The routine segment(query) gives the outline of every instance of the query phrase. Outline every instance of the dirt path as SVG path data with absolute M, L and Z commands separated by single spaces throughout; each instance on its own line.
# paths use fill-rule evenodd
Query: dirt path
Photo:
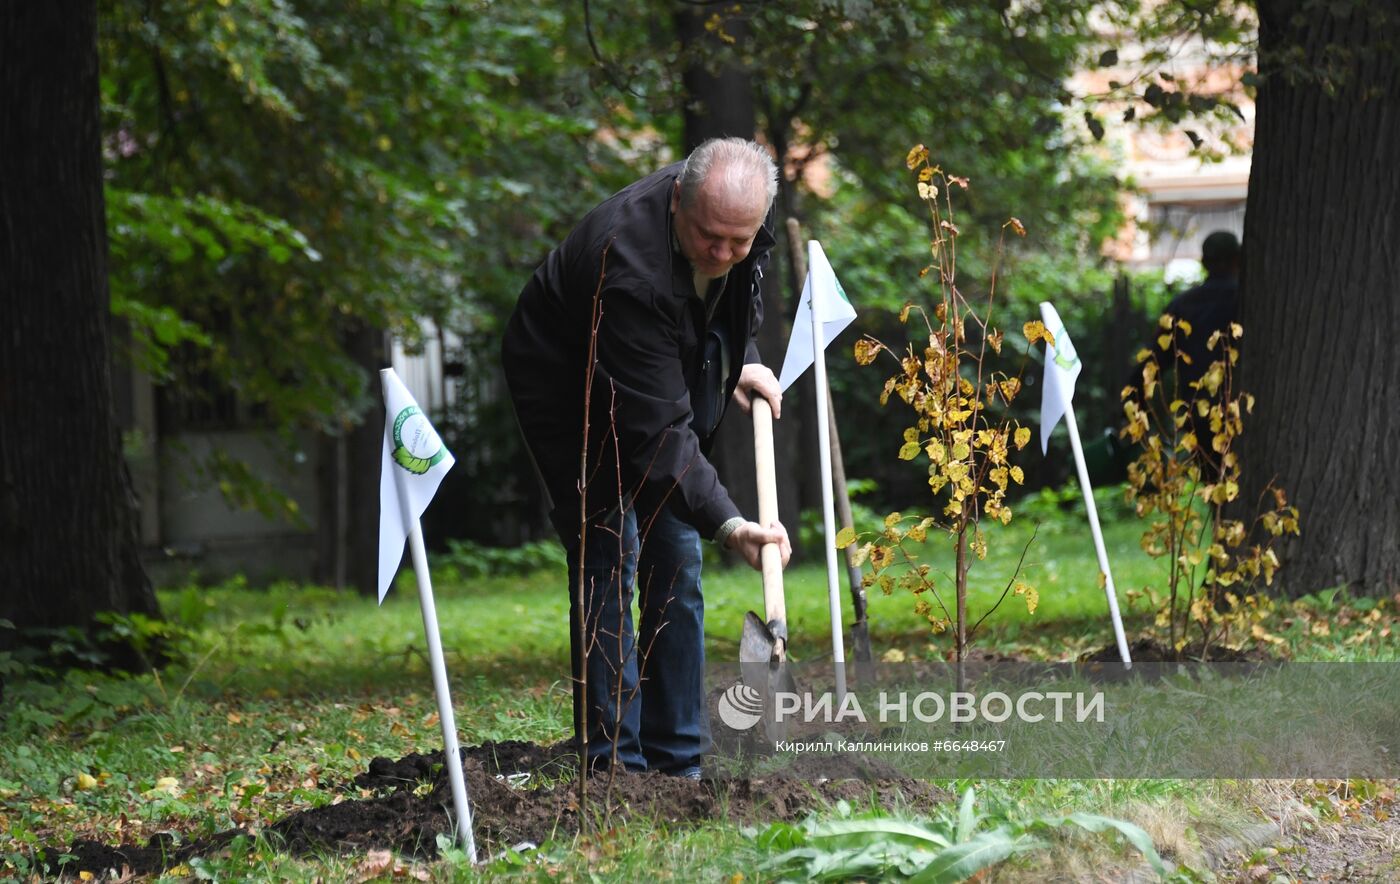
M 1400 817 L 1394 804 L 1394 782 L 1381 786 L 1379 795 L 1364 801 L 1332 799 L 1339 815 L 1320 821 L 1314 813 L 1302 814 L 1285 824 L 1285 836 L 1279 843 L 1259 851 L 1220 875 L 1218 880 L 1232 884 L 1255 882 L 1392 882 L 1400 881 Z

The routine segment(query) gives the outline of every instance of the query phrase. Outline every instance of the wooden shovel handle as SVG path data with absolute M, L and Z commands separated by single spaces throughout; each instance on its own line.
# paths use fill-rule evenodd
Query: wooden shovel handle
M 758 520 L 765 528 L 779 519 L 775 471 L 775 462 L 771 406 L 765 398 L 755 395 L 752 401 L 752 416 L 754 431 L 758 508 Z M 775 622 L 781 624 L 786 638 L 786 621 L 781 552 L 777 543 L 763 545 L 760 553 L 766 619 L 771 624 Z

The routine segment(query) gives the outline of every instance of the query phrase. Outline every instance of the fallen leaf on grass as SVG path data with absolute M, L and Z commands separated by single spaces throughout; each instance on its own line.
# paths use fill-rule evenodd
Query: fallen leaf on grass
M 167 796 L 178 797 L 181 791 L 178 779 L 169 776 L 159 778 L 152 788 L 142 793 L 145 798 L 152 799 Z
M 394 863 L 393 854 L 388 850 L 371 850 L 356 867 L 354 872 L 355 876 L 353 880 L 358 883 L 369 881 L 382 875 L 392 867 Z

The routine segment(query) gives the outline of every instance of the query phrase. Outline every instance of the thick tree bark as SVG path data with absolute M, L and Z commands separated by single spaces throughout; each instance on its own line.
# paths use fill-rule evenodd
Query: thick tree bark
M 1400 78 L 1398 15 L 1385 4 L 1312 4 L 1296 0 L 1260 0 L 1261 75 L 1244 238 L 1245 257 L 1240 317 L 1244 330 L 1240 385 L 1258 398 L 1242 439 L 1243 505 L 1251 510 L 1270 480 L 1282 486 L 1300 510 L 1302 536 L 1285 547 L 1281 589 L 1290 596 L 1344 584 L 1366 594 L 1390 594 L 1400 586 L 1400 354 L 1395 338 L 1400 326 Z
M 20 628 L 85 625 L 97 611 L 157 613 L 156 601 L 138 558 L 134 499 L 123 460 L 113 406 L 106 240 L 100 144 L 95 2 L 76 3 L 0 3 L 0 585 L 0 615 Z M 0 630 L 0 645 L 8 641 L 10 630 Z
M 711 137 L 754 138 L 757 128 L 753 88 L 748 71 L 726 65 L 715 71 L 697 63 L 682 74 L 685 88 L 684 131 L 687 151 Z M 746 517 L 757 519 L 756 471 L 752 420 L 731 403 L 716 438 L 712 453 L 715 466 L 729 494 Z M 758 343 L 764 363 L 778 372 L 787 342 L 786 300 L 779 263 L 785 249 L 784 218 L 780 207 L 775 223 L 776 246 L 763 282 L 764 320 Z M 799 518 L 799 463 L 795 457 L 780 458 L 776 464 L 780 517 L 796 546 Z M 713 11 L 709 7 L 681 10 L 676 15 L 676 31 L 684 48 L 706 47 L 717 50 L 719 41 L 704 28 L 705 18 Z M 799 424 L 795 410 L 785 403 L 783 418 L 774 423 L 775 450 L 793 452 L 799 450 Z M 747 36 L 737 22 L 725 25 L 736 40 L 743 41 Z

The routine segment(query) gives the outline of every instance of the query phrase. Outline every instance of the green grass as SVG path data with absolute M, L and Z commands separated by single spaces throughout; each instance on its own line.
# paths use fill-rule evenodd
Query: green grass
M 82 671 L 46 679 L 33 672 L 8 678 L 0 729 L 0 877 L 36 874 L 25 858 L 32 847 L 88 837 L 111 843 L 141 843 L 163 829 L 194 837 L 237 826 L 257 827 L 330 799 L 327 785 L 348 780 L 374 755 L 399 756 L 440 746 L 417 599 L 409 576 L 381 608 L 368 600 L 313 587 L 282 585 L 256 591 L 240 584 L 161 592 L 164 611 L 189 630 L 184 661 L 153 676 L 127 677 Z M 549 742 L 568 735 L 567 600 L 562 572 L 438 582 L 438 609 L 462 742 L 515 738 Z M 586 842 L 571 838 L 546 846 L 517 865 L 503 861 L 474 872 L 449 859 L 430 868 L 442 880 L 504 876 L 586 878 L 762 879 L 754 870 L 770 853 L 748 832 L 722 822 L 678 829 L 642 820 Z M 1113 641 L 1091 541 L 1082 520 L 1073 517 L 1045 526 L 1027 556 L 1024 577 L 1040 589 L 1040 608 L 1031 616 L 1021 599 L 1009 595 L 978 641 L 988 647 L 1059 661 Z M 1157 838 L 1188 843 L 1205 819 L 1254 800 L 1246 786 L 1215 781 L 1149 780 L 1008 780 L 977 783 L 980 805 L 1007 818 L 1081 810 L 1136 819 Z M 1396 659 L 1389 635 L 1396 605 L 1324 593 L 1279 611 L 1268 625 L 1300 659 Z M 242 845 L 187 872 L 228 878 L 340 880 L 363 872 L 364 857 L 290 858 L 259 842 Z M 762 609 L 761 582 L 754 571 L 709 569 L 706 574 L 707 644 L 711 660 L 734 660 L 743 612 Z M 787 573 L 787 602 L 795 658 L 815 661 L 830 652 L 825 573 L 821 564 L 806 564 Z M 942 659 L 949 643 L 912 612 L 911 598 L 874 592 L 869 602 L 875 652 L 897 649 L 910 657 Z M 990 536 L 992 555 L 972 570 L 975 616 L 998 597 L 1012 573 L 1031 528 L 1019 524 Z M 1110 556 L 1119 592 L 1159 580 L 1164 569 L 1138 550 L 1135 522 L 1107 525 Z M 1103 854 L 1104 845 L 1064 842 L 1054 862 Z M 1034 858 L 1022 857 L 997 873 L 1034 877 Z M 1126 608 L 1131 633 L 1147 625 L 1148 612 Z M 1109 852 L 1109 861 L 1131 863 L 1129 854 Z M 931 541 L 931 562 L 948 562 Z M 844 579 L 837 588 L 849 610 Z

